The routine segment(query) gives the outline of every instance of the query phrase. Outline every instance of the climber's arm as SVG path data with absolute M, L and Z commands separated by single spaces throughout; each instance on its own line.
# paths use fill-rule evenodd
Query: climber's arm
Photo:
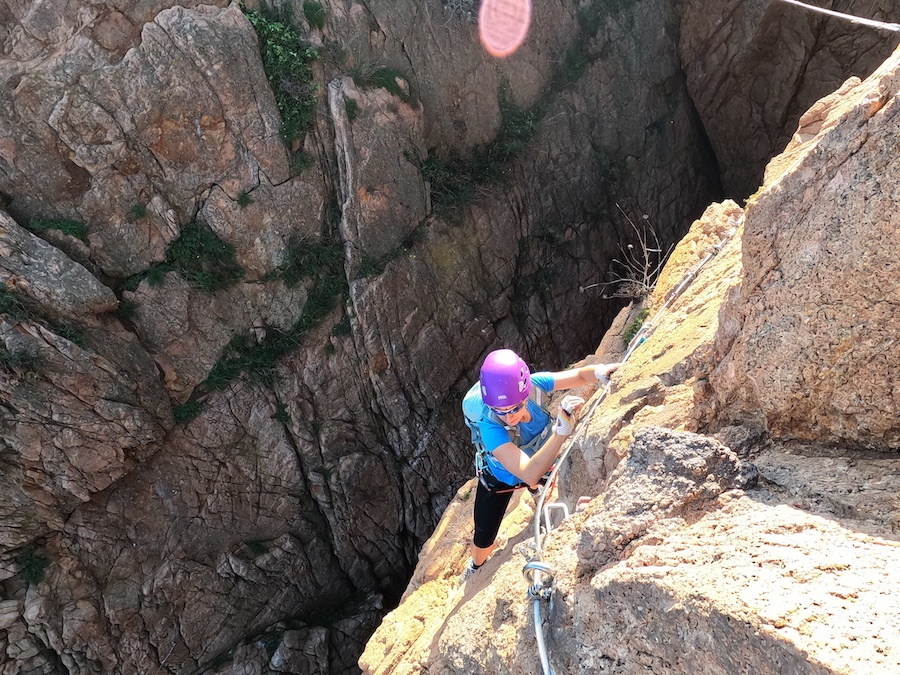
M 618 363 L 610 364 L 599 364 L 580 367 L 558 372 L 552 373 L 554 385 L 554 391 L 568 389 L 597 383 L 604 384 L 608 381 L 609 376 L 622 364 Z
M 512 442 L 508 442 L 496 448 L 493 452 L 494 457 L 509 471 L 519 479 L 531 486 L 537 485 L 542 476 L 550 469 L 559 453 L 565 437 L 553 433 L 534 455 L 530 457 Z
M 579 396 L 565 396 L 560 404 L 556 420 L 551 429 L 552 433 L 548 440 L 530 457 L 518 447 L 510 442 L 503 443 L 493 451 L 493 455 L 507 470 L 530 486 L 537 485 L 542 476 L 551 468 L 561 449 L 565 438 L 573 433 L 575 424 L 575 414 L 585 402 Z

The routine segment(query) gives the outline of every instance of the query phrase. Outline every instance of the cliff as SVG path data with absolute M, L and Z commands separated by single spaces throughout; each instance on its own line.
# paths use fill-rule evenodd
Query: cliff
M 403 592 L 422 546 L 470 472 L 471 452 L 460 433 L 459 402 L 486 350 L 503 344 L 550 368 L 592 351 L 624 302 L 593 289 L 621 271 L 612 260 L 635 236 L 626 218 L 652 223 L 665 249 L 713 199 L 748 193 L 802 110 L 800 102 L 832 92 L 850 75 L 866 76 L 895 44 L 765 1 L 726 3 L 713 13 L 698 3 L 655 0 L 539 3 L 529 39 L 515 56 L 498 62 L 483 53 L 468 2 L 223 2 L 20 0 L 0 4 L 0 528 L 0 673 L 354 673 L 365 641 Z M 760 392 L 728 378 L 742 367 L 767 368 L 758 351 L 741 352 L 723 337 L 716 348 L 731 353 L 734 365 L 710 374 L 709 416 L 737 425 Z M 614 464 L 600 441 L 585 451 L 585 478 Z M 877 17 L 893 4 L 858 0 L 858 9 Z M 789 55 L 768 71 L 766 57 L 775 48 Z M 821 432 L 823 421 L 797 433 L 799 440 Z
M 866 80 L 850 79 L 839 91 L 815 104 L 802 118 L 789 146 L 769 164 L 764 184 L 743 209 L 733 202 L 712 205 L 675 249 L 650 299 L 643 341 L 614 376 L 611 390 L 597 393 L 569 446 L 557 497 L 574 512 L 542 537 L 542 560 L 552 572 L 552 592 L 538 602 L 550 668 L 557 673 L 900 673 L 896 636 L 900 609 L 895 590 L 900 580 L 897 495 L 900 444 L 897 343 L 900 327 L 898 267 L 900 168 L 896 154 L 900 108 L 900 52 Z M 535 557 L 532 499 L 520 496 L 503 528 L 509 542 L 484 568 L 458 587 L 471 525 L 472 482 L 459 492 L 423 552 L 401 605 L 385 618 L 359 662 L 364 673 L 542 673 L 530 585 L 536 580 L 522 568 Z M 606 361 L 622 352 L 619 336 L 610 334 L 595 356 Z M 575 513 L 577 499 L 590 497 L 585 510 Z

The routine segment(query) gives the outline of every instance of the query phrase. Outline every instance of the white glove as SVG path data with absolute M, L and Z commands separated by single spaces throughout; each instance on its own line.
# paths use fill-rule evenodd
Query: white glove
M 575 422 L 574 415 L 575 411 L 584 404 L 584 399 L 577 396 L 569 395 L 564 398 L 561 403 L 558 412 L 557 418 L 552 430 L 557 436 L 566 437 L 570 435 L 574 429 Z
M 599 383 L 604 385 L 609 383 L 611 374 L 622 364 L 618 363 L 614 363 L 612 364 L 599 364 L 595 367 L 594 372 L 595 377 Z

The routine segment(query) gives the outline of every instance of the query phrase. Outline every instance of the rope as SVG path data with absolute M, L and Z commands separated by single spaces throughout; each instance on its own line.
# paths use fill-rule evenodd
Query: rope
M 900 24 L 883 22 L 875 20 L 863 18 L 852 15 L 839 12 L 804 3 L 797 0 L 781 0 L 782 2 L 800 7 L 807 10 L 820 13 L 847 21 L 851 23 L 894 32 L 900 32 Z
M 534 554 L 523 568 L 523 573 L 530 581 L 529 596 L 533 602 L 536 639 L 544 675 L 553 675 L 545 645 L 540 607 L 541 600 L 549 600 L 553 590 L 553 571 L 550 565 L 542 561 L 542 544 L 541 521 L 542 515 L 546 517 L 546 535 L 550 532 L 550 516 L 544 513 L 546 496 L 550 493 L 554 485 L 560 468 L 565 461 L 573 444 L 572 438 L 555 464 L 548 479 L 545 489 L 541 491 L 536 507 L 534 525 Z M 630 341 L 620 363 L 626 362 L 637 348 L 651 335 L 657 321 L 695 279 L 706 264 L 721 251 L 736 233 L 742 219 L 741 216 L 729 231 L 694 268 L 690 270 L 676 286 L 667 293 L 663 304 L 650 320 L 645 322 Z M 595 397 L 583 418 L 589 417 L 610 392 L 612 382 L 607 382 L 601 392 Z M 548 510 L 557 504 L 548 504 Z

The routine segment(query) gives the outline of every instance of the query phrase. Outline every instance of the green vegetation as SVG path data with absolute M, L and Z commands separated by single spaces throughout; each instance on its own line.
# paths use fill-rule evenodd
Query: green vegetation
M 34 219 L 29 222 L 28 229 L 35 233 L 50 230 L 56 230 L 84 241 L 88 233 L 88 228 L 86 224 L 80 221 L 69 219 Z
M 138 304 L 132 300 L 124 299 L 119 299 L 116 314 L 121 321 L 126 322 L 130 322 L 134 320 L 137 312 Z
M 190 400 L 183 404 L 173 406 L 173 417 L 176 423 L 187 423 L 195 419 L 201 413 L 201 405 L 199 401 L 195 400 Z
M 141 281 L 148 276 L 150 270 L 146 271 L 146 272 L 134 274 L 124 279 L 121 283 L 119 290 L 122 291 L 135 291 L 138 287 Z
M 359 274 L 359 278 L 364 278 L 381 274 L 390 262 L 407 254 L 411 247 L 410 242 L 406 241 L 396 246 L 384 256 L 380 260 L 368 255 L 364 255 L 360 264 Z
M 501 88 L 499 96 L 501 123 L 494 141 L 474 153 L 470 159 L 464 160 L 456 156 L 445 162 L 431 151 L 421 166 L 422 173 L 431 186 L 432 199 L 438 212 L 442 212 L 455 205 L 469 201 L 478 185 L 494 182 L 501 178 L 509 161 L 522 152 L 534 135 L 545 112 L 546 104 L 541 102 L 530 110 L 522 110 L 510 101 L 506 88 Z
M 28 313 L 18 296 L 4 287 L 0 286 L 0 314 L 5 314 L 16 320 L 20 321 L 28 318 Z
M 245 208 L 254 202 L 254 201 L 247 192 L 241 191 L 237 197 L 236 202 L 241 209 Z
M 382 273 L 386 266 L 386 262 L 375 258 L 368 254 L 364 254 L 360 263 L 359 272 L 358 274 L 359 278 L 365 278 L 378 275 Z
M 577 10 L 577 19 L 580 29 L 581 34 L 588 37 L 596 35 L 608 13 L 601 10 L 602 4 L 599 0 L 595 1 L 580 7 Z
M 338 299 L 347 291 L 343 267 L 343 250 L 340 243 L 332 239 L 321 242 L 296 241 L 290 246 L 284 263 L 278 273 L 290 287 L 305 278 L 311 281 L 303 313 L 289 330 L 272 327 L 267 328 L 265 337 L 260 341 L 250 334 L 235 335 L 228 344 L 204 384 L 204 388 L 209 391 L 222 389 L 243 373 L 254 380 L 270 384 L 274 380 L 277 360 L 297 347 L 303 334 L 318 325 L 326 315 L 334 309 Z
M 581 34 L 581 43 L 594 36 L 607 19 L 632 8 L 637 4 L 637 0 L 593 0 L 578 7 L 577 16 Z
M 381 274 L 390 262 L 398 258 L 405 256 L 411 251 L 414 246 L 424 238 L 426 230 L 425 226 L 420 224 L 401 242 L 396 245 L 381 258 L 375 258 L 368 254 L 364 254 L 360 263 L 360 267 L 357 278 L 364 278 Z M 347 327 L 349 333 L 349 322 Z
M 83 333 L 65 324 L 57 323 L 52 323 L 49 328 L 56 334 L 83 349 L 87 347 L 87 340 Z
M 148 212 L 146 204 L 141 203 L 136 203 L 130 207 L 128 214 L 133 220 L 138 220 L 146 216 Z
M 350 318 L 346 311 L 341 321 L 334 326 L 332 330 L 332 335 L 338 337 L 350 335 L 351 331 Z
M 318 325 L 335 306 L 337 298 L 346 292 L 347 282 L 344 276 L 344 249 L 340 242 L 332 240 L 323 242 L 300 242 L 289 248 L 289 255 L 281 271 L 283 279 L 290 287 L 300 281 L 301 275 L 312 279 L 312 286 L 309 290 L 303 312 L 294 327 L 294 332 L 304 332 Z
M 546 264 L 532 274 L 524 274 L 517 278 L 514 284 L 515 294 L 515 298 L 529 298 L 542 293 L 551 288 L 559 272 L 556 265 Z
M 245 274 L 234 258 L 234 249 L 232 245 L 221 240 L 210 228 L 196 221 L 192 221 L 183 227 L 179 237 L 168 246 L 166 262 L 150 269 L 145 275 L 151 286 L 162 285 L 166 271 L 176 271 L 189 280 L 195 283 L 202 289 L 210 292 L 231 286 L 242 278 Z
M 86 336 L 70 325 L 65 323 L 48 321 L 34 312 L 24 304 L 17 294 L 3 287 L 0 287 L 0 314 L 5 314 L 15 321 L 30 321 L 44 325 L 56 334 L 83 348 L 87 345 Z M 9 367 L 30 369 L 34 364 L 35 359 L 33 356 L 13 355 L 6 352 L 5 356 L 0 356 L 3 364 Z
M 288 286 L 294 286 L 307 276 L 313 276 L 328 283 L 328 279 L 343 275 L 343 248 L 340 242 L 333 240 L 314 242 L 298 239 L 289 243 L 285 259 L 278 272 Z
M 542 224 L 531 236 L 536 240 L 554 247 L 563 245 L 565 241 L 565 235 L 564 226 L 558 225 L 554 227 L 548 224 Z
M 344 98 L 345 110 L 349 121 L 354 121 L 358 115 L 359 107 L 358 103 L 354 99 Z
M 326 13 L 324 7 L 318 2 L 314 0 L 306 0 L 303 5 L 303 13 L 311 28 L 316 29 L 322 29 L 325 23 Z
M 387 67 L 379 67 L 370 76 L 367 83 L 370 87 L 377 88 L 384 88 L 390 93 L 404 101 L 409 101 L 409 96 L 400 85 L 398 79 L 405 79 L 399 72 Z
M 177 423 L 188 423 L 202 413 L 204 396 L 209 392 L 223 389 L 240 376 L 270 385 L 276 376 L 278 359 L 297 348 L 305 333 L 317 326 L 347 294 L 343 246 L 336 236 L 336 229 L 323 240 L 314 242 L 299 239 L 290 243 L 283 264 L 269 278 L 282 278 L 289 287 L 303 282 L 308 287 L 303 312 L 293 325 L 287 328 L 263 326 L 263 338 L 259 339 L 257 330 L 233 336 L 223 350 L 217 363 L 189 401 L 173 405 L 173 417 Z M 233 247 L 219 239 L 211 229 L 199 222 L 191 222 L 183 227 L 180 237 L 169 246 L 166 261 L 123 281 L 121 290 L 134 290 L 145 277 L 151 285 L 162 284 L 168 271 L 176 271 L 208 291 L 230 285 L 242 278 L 243 272 L 234 259 Z M 120 317 L 127 320 L 134 316 L 137 306 L 131 300 L 120 300 L 118 312 Z M 0 295 L 0 307 L 7 306 L 10 311 L 20 311 L 21 305 L 13 295 Z M 286 405 L 277 405 L 273 418 L 286 425 L 292 422 Z M 333 330 L 335 335 L 349 333 L 349 320 L 345 317 Z M 328 210 L 332 222 L 338 210 L 333 207 Z
M 292 154 L 291 163 L 294 172 L 298 174 L 311 167 L 315 164 L 315 159 L 307 152 L 300 151 Z
M 212 291 L 230 286 L 240 280 L 244 275 L 243 271 L 234 259 L 234 247 L 223 241 L 210 229 L 195 221 L 183 227 L 179 238 L 170 244 L 167 253 L 167 264 L 187 278 L 196 283 L 204 290 Z
M 489 148 L 488 157 L 494 165 L 501 165 L 522 151 L 535 134 L 545 111 L 542 103 L 527 111 L 520 109 L 511 102 L 505 90 L 501 89 L 500 100 L 501 123 L 498 135 Z
M 291 418 L 286 406 L 282 403 L 278 403 L 273 417 L 277 421 L 286 426 L 290 424 Z
M 12 368 L 16 367 L 16 355 L 10 353 L 4 344 L 0 342 L 0 368 Z
M 577 41 L 567 51 L 566 56 L 560 76 L 562 84 L 566 86 L 573 84 L 583 76 L 590 62 L 589 57 L 581 41 Z
M 646 308 L 641 310 L 627 326 L 623 333 L 622 338 L 624 346 L 627 347 L 643 325 L 649 314 L 649 309 Z
M 283 639 L 284 631 L 278 630 L 272 632 L 266 633 L 260 637 L 259 641 L 266 650 L 267 653 L 270 658 L 274 655 Z
M 293 349 L 296 344 L 286 332 L 276 329 L 269 329 L 264 340 L 258 344 L 253 336 L 248 334 L 239 334 L 232 337 L 202 386 L 209 391 L 222 390 L 243 373 L 247 374 L 251 379 L 269 384 L 273 384 L 276 361 L 279 357 Z
M 311 288 L 301 315 L 294 327 L 294 332 L 305 332 L 316 327 L 335 306 L 337 298 L 346 291 L 347 283 L 343 277 L 330 276 L 320 278 L 317 284 Z
M 477 185 L 477 180 L 474 174 L 466 168 L 473 163 L 461 160 L 455 154 L 447 163 L 436 155 L 433 150 L 429 150 L 428 156 L 421 165 L 420 169 L 425 179 L 429 182 L 432 200 L 437 213 L 443 213 L 456 205 L 466 203 L 471 200 Z
M 247 549 L 254 555 L 258 556 L 262 555 L 268 552 L 268 549 L 264 541 L 260 540 L 251 540 L 246 542 Z
M 147 279 L 148 283 L 151 287 L 161 287 L 165 280 L 165 274 L 172 268 L 165 264 L 153 266 L 143 275 L 138 275 L 138 280 L 143 277 Z
M 151 287 L 160 287 L 164 284 L 166 273 L 174 271 L 196 284 L 203 290 L 211 292 L 229 287 L 242 279 L 245 274 L 234 258 L 234 247 L 221 239 L 207 226 L 196 221 L 192 221 L 183 227 L 178 238 L 169 245 L 165 262 L 153 266 L 144 272 L 129 277 L 122 283 L 121 290 L 135 291 L 144 278 Z M 133 303 L 129 306 L 122 306 L 129 301 L 120 301 L 119 310 L 120 318 L 130 318 L 129 312 L 134 310 Z
M 383 88 L 393 95 L 405 102 L 409 102 L 411 98 L 401 85 L 399 80 L 407 81 L 406 77 L 394 69 L 384 66 L 379 66 L 372 68 L 365 67 L 355 69 L 350 73 L 356 84 L 362 87 L 373 88 Z
M 297 28 L 293 25 L 285 12 L 280 15 L 273 12 L 258 12 L 242 7 L 243 11 L 259 36 L 261 56 L 266 76 L 271 86 L 283 121 L 281 131 L 282 138 L 288 144 L 302 137 L 313 125 L 318 86 L 314 81 L 310 63 L 318 58 L 318 54 L 304 41 Z
M 40 376 L 35 372 L 38 364 L 38 359 L 33 355 L 25 351 L 15 352 L 8 351 L 4 344 L 0 343 L 0 369 L 8 371 L 19 371 L 24 372 L 27 379 L 36 379 Z
M 46 557 L 37 553 L 33 549 L 23 553 L 15 559 L 19 567 L 19 574 L 29 585 L 37 585 L 43 578 L 47 567 L 49 566 L 50 562 Z
M 507 164 L 525 149 L 536 133 L 541 121 L 558 95 L 583 76 L 590 63 L 597 58 L 587 51 L 586 46 L 608 16 L 631 7 L 635 0 L 594 0 L 578 9 L 579 35 L 575 37 L 563 60 L 551 77 L 548 85 L 537 102 L 529 109 L 523 110 L 513 104 L 506 88 L 502 87 L 498 94 L 501 120 L 495 140 L 465 158 L 454 155 L 444 158 L 437 156 L 433 149 L 429 151 L 427 159 L 421 163 L 421 171 L 430 184 L 433 204 L 436 211 L 442 213 L 457 205 L 468 202 L 474 195 L 478 186 L 495 182 L 502 178 Z

